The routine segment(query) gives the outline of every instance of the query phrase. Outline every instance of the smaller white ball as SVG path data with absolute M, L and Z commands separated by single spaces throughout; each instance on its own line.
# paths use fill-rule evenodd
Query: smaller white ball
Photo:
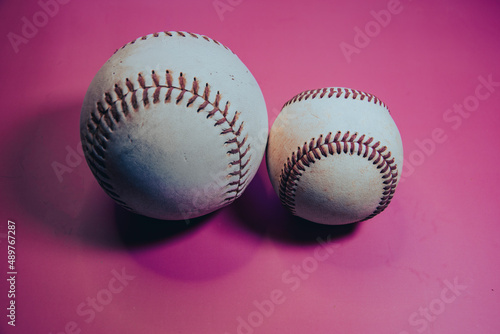
M 389 204 L 394 195 L 402 171 L 403 161 L 403 148 L 400 133 L 386 105 L 374 95 L 349 88 L 330 87 L 321 89 L 305 91 L 297 95 L 287 102 L 271 128 L 267 150 L 267 166 L 271 182 L 283 205 L 293 214 L 313 222 L 330 225 L 339 225 L 363 221 L 372 218 L 384 210 Z

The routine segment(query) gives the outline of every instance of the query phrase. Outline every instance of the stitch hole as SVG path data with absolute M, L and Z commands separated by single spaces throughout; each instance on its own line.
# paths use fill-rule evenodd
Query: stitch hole
M 130 92 L 134 91 L 134 87 L 132 83 L 129 79 L 130 78 L 126 78 L 126 85 Z
M 119 99 L 123 99 L 124 95 L 122 89 L 117 85 L 119 84 L 115 84 L 115 89 L 114 89 Z
M 155 70 L 152 70 L 151 75 L 155 86 L 158 87 L 159 85 L 159 78 L 157 74 L 156 75 Z
M 93 122 L 88 122 L 87 125 L 87 132 L 92 133 L 97 130 L 97 128 L 94 124 Z
M 192 90 L 191 90 L 194 95 L 198 95 L 199 85 L 196 77 L 194 77 L 193 80 Z
M 107 91 L 105 94 L 105 101 L 108 105 L 112 105 L 113 103 L 113 101 L 111 96 Z
M 146 86 L 145 80 L 141 73 L 140 72 L 138 75 L 138 80 L 139 84 L 143 90 L 144 88 L 145 90 Z

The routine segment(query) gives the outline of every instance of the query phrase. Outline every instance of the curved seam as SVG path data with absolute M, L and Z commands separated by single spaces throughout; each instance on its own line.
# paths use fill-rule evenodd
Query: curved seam
M 305 142 L 302 147 L 298 147 L 297 152 L 293 152 L 284 165 L 280 175 L 279 196 L 282 204 L 286 207 L 294 214 L 296 214 L 295 201 L 295 193 L 297 189 L 300 178 L 309 166 L 322 158 L 337 154 L 355 154 L 372 161 L 376 168 L 380 170 L 383 186 L 383 192 L 377 208 L 369 215 L 358 222 L 372 218 L 384 210 L 389 204 L 394 194 L 397 184 L 398 172 L 394 157 L 391 158 L 391 152 L 387 150 L 386 146 L 381 146 L 380 141 L 373 143 L 374 138 L 363 135 L 357 139 L 358 133 L 351 134 L 348 130 L 344 135 L 340 130 L 334 136 L 331 131 L 324 138 L 322 133 L 318 139 L 312 138 L 309 142 Z
M 374 95 L 361 91 L 353 89 L 345 88 L 325 88 L 305 91 L 298 94 L 286 102 L 283 106 L 283 108 L 291 104 L 305 100 L 319 98 L 338 98 L 342 97 L 346 99 L 350 98 L 354 100 L 359 100 L 361 101 L 366 99 L 367 102 L 371 102 L 377 105 L 379 105 L 385 108 L 389 111 L 388 108 L 383 101 L 382 101 Z
M 197 114 L 210 106 L 214 108 L 207 112 L 207 119 L 214 118 L 215 122 L 214 126 L 221 126 L 225 124 L 229 126 L 221 130 L 220 135 L 233 134 L 232 138 L 226 141 L 226 145 L 236 144 L 236 148 L 227 151 L 228 155 L 237 155 L 237 158 L 229 163 L 228 167 L 237 166 L 237 170 L 228 173 L 229 178 L 235 176 L 239 179 L 228 183 L 225 187 L 230 187 L 221 203 L 233 201 L 240 196 L 248 179 L 246 177 L 249 171 L 247 167 L 252 156 L 250 154 L 245 161 L 244 159 L 250 149 L 250 145 L 247 141 L 248 134 L 240 140 L 244 125 L 243 120 L 238 126 L 236 125 L 240 112 L 236 111 L 229 119 L 229 110 L 230 104 L 228 100 L 222 110 L 219 105 L 222 95 L 218 91 L 213 102 L 209 101 L 211 86 L 207 83 L 201 95 L 198 80 L 194 77 L 190 91 L 186 87 L 186 79 L 181 71 L 178 80 L 178 87 L 173 84 L 174 78 L 168 69 L 165 73 L 165 82 L 161 85 L 159 76 L 153 70 L 150 75 L 154 85 L 147 85 L 143 76 L 139 73 L 137 78 L 140 88 L 135 88 L 135 86 L 127 77 L 125 82 L 128 92 L 124 93 L 124 89 L 115 83 L 114 93 L 118 99 L 113 99 L 111 92 L 104 93 L 104 102 L 98 101 L 87 122 L 88 136 L 83 138 L 88 145 L 84 145 L 88 157 L 89 165 L 99 183 L 110 196 L 123 206 L 133 211 L 126 203 L 122 201 L 110 182 L 110 177 L 105 171 L 105 156 L 106 146 L 115 128 L 122 119 L 128 117 L 139 110 L 139 101 L 137 97 L 137 92 L 142 89 L 142 102 L 145 108 L 151 103 L 156 104 L 160 102 L 160 90 L 168 89 L 164 99 L 164 103 L 179 103 L 184 100 L 184 96 L 187 92 L 193 95 L 187 102 L 187 108 L 199 98 L 204 100 L 197 110 Z M 173 90 L 181 92 L 174 99 Z M 130 106 L 125 99 L 130 94 Z M 220 119 L 215 119 L 214 115 L 222 115 Z M 149 94 L 149 90 L 154 90 L 153 95 Z M 120 104 L 121 110 L 118 110 L 117 104 Z
M 181 37 L 190 37 L 198 39 L 203 39 L 208 42 L 212 42 L 219 46 L 224 48 L 234 54 L 228 47 L 214 39 L 208 37 L 204 35 L 197 34 L 189 32 L 177 31 L 165 31 L 161 32 L 158 32 L 140 37 L 124 45 L 119 49 L 117 49 L 114 53 L 121 49 L 123 49 L 128 46 L 136 43 L 142 41 L 147 40 L 151 38 L 156 38 L 162 36 L 172 37 L 176 36 Z

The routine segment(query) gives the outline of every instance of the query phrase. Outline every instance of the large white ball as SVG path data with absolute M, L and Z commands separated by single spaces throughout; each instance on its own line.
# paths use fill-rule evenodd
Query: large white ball
M 384 210 L 389 204 L 393 196 L 401 174 L 403 162 L 403 149 L 400 133 L 385 104 L 375 96 L 353 89 L 333 87 L 302 92 L 287 102 L 271 128 L 267 152 L 267 162 L 269 175 L 273 186 L 283 205 L 295 215 L 317 223 L 333 225 L 352 223 L 370 219 Z
M 100 185 L 110 197 L 123 207 L 136 213 L 159 219 L 188 219 L 209 213 L 231 203 L 241 195 L 257 171 L 265 150 L 268 122 L 264 98 L 255 79 L 247 68 L 235 54 L 222 44 L 206 36 L 184 32 L 162 32 L 141 37 L 119 49 L 99 70 L 90 85 L 84 99 L 80 120 L 81 140 L 87 162 Z

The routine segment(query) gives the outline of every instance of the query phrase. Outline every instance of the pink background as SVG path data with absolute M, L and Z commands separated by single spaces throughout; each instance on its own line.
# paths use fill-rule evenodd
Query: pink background
M 500 275 L 498 143 L 500 83 L 500 4 L 496 1 L 407 0 L 393 1 L 266 1 L 262 0 L 146 1 L 66 1 L 48 8 L 51 15 L 40 14 L 43 6 L 35 0 L 17 1 L 0 1 L 2 102 L 0 184 L 0 277 L 7 277 L 7 220 L 16 222 L 16 327 L 7 325 L 8 288 L 5 278 L 0 280 L 0 333 L 372 333 L 406 334 L 421 333 L 474 333 L 491 334 L 500 332 Z M 183 30 L 207 35 L 230 47 L 255 75 L 266 99 L 271 125 L 285 101 L 303 90 L 333 86 L 344 86 L 371 92 L 388 104 L 402 135 L 405 151 L 405 171 L 390 207 L 378 217 L 358 225 L 339 227 L 322 226 L 293 219 L 281 206 L 270 185 L 264 162 L 246 193 L 232 205 L 190 224 L 155 221 L 130 214 L 117 207 L 100 189 L 82 158 L 69 154 L 79 147 L 79 116 L 82 99 L 94 74 L 116 49 L 139 36 L 163 30 Z M 388 8 L 398 12 L 380 26 L 372 15 Z M 55 161 L 70 169 L 58 178 L 52 166 Z M 37 31 L 23 31 L 23 25 L 34 20 L 40 25 Z M 369 40 L 355 39 L 356 29 L 369 30 Z M 356 52 L 346 56 L 340 46 L 357 44 Z M 459 114 L 452 110 L 463 103 L 469 110 Z M 489 89 L 480 85 L 482 78 L 495 82 Z M 85 303 L 95 297 L 99 312 Z M 227 6 L 219 14 L 214 3 Z M 118 272 L 127 277 L 116 281 Z M 18 42 L 10 43 L 15 33 Z

